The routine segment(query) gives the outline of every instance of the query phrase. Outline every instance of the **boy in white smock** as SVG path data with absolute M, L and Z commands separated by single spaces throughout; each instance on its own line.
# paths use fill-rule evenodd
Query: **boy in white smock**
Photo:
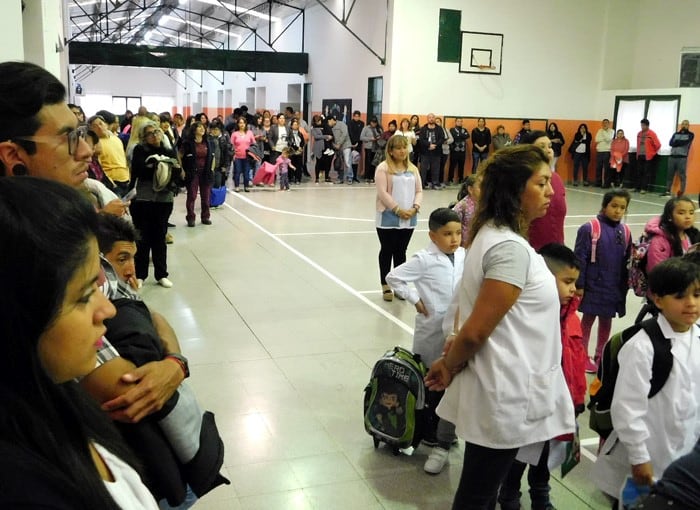
M 415 324 L 412 350 L 421 356 L 424 363 L 429 366 L 442 355 L 445 339 L 443 331 L 443 319 L 446 315 L 456 289 L 461 281 L 466 251 L 461 246 L 461 222 L 459 216 L 450 208 L 439 208 L 432 212 L 429 218 L 429 236 L 431 241 L 427 248 L 419 251 L 410 259 L 397 267 L 387 275 L 386 281 L 396 295 L 402 297 L 415 306 L 417 312 Z M 431 474 L 437 474 L 441 472 L 448 458 L 448 451 L 455 437 L 454 425 L 437 417 L 435 410 L 444 392 L 426 392 L 428 407 L 426 414 L 424 443 L 435 447 L 424 466 L 425 471 Z M 411 281 L 416 288 L 410 287 Z
M 670 374 L 659 392 L 648 399 L 651 383 L 654 348 L 646 332 L 642 329 L 624 344 L 618 353 L 619 369 L 610 410 L 614 429 L 602 446 L 591 475 L 598 488 L 614 498 L 618 497 L 622 485 L 630 473 L 637 485 L 651 485 L 654 478 L 658 478 L 671 462 L 692 450 L 700 434 L 700 329 L 696 324 L 700 315 L 700 269 L 694 264 L 679 258 L 671 258 L 654 267 L 647 278 L 654 303 L 660 311 L 657 321 L 662 333 L 671 343 L 672 364 Z

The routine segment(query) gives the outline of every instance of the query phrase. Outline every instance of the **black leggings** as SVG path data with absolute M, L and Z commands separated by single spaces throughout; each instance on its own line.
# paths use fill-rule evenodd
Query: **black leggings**
M 414 228 L 377 228 L 377 233 L 380 243 L 380 249 L 378 258 L 379 262 L 380 280 L 382 285 L 386 285 L 386 275 L 390 272 L 392 265 L 392 258 L 394 268 L 406 261 L 406 253 Z

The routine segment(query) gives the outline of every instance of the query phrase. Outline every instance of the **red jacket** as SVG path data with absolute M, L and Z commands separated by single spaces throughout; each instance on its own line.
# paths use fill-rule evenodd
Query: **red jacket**
M 648 161 L 654 158 L 658 152 L 661 147 L 658 137 L 655 132 L 650 129 L 646 131 L 645 149 L 646 147 L 646 160 Z M 637 148 L 641 145 L 642 135 L 642 130 L 637 135 Z M 639 153 L 639 148 L 636 152 Z
M 577 414 L 583 410 L 587 388 L 587 382 L 585 372 L 586 363 L 588 359 L 588 355 L 583 345 L 581 323 L 576 312 L 580 302 L 580 297 L 574 296 L 568 304 L 561 307 L 560 316 L 562 347 L 562 367 L 565 379 L 571 395 L 574 405 L 577 409 Z

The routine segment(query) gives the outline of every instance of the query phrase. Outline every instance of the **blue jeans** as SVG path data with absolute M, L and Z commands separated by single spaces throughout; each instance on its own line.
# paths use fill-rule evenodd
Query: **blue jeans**
M 234 186 L 238 189 L 241 179 L 241 175 L 243 178 L 243 184 L 246 189 L 249 185 L 249 164 L 247 158 L 234 158 Z
M 476 151 L 472 151 L 472 174 L 476 173 L 477 170 L 480 162 L 487 159 L 490 153 L 486 152 L 482 153 Z
M 666 190 L 670 193 L 676 173 L 679 175 L 680 181 L 680 193 L 684 195 L 686 186 L 686 177 L 687 157 L 676 157 L 670 156 L 668 160 L 667 185 Z
M 574 163 L 573 168 L 573 181 L 574 183 L 578 182 L 578 177 L 579 169 L 582 170 L 582 178 L 584 182 L 588 182 L 588 177 L 589 155 L 582 153 L 573 153 L 573 160 Z
M 186 488 L 186 493 L 185 500 L 179 506 L 173 507 L 169 505 L 166 499 L 161 499 L 158 503 L 160 510 L 187 510 L 193 506 L 198 500 L 191 487 L 188 485 Z

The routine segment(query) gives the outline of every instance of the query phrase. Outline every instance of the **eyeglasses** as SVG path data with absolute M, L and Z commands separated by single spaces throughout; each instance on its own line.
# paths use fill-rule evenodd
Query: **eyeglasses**
M 38 143 L 49 143 L 61 137 L 65 136 L 68 144 L 68 151 L 69 155 L 76 155 L 80 141 L 86 139 L 88 130 L 88 126 L 82 125 L 62 135 L 47 135 L 21 136 L 13 137 L 12 140 L 23 140 Z

